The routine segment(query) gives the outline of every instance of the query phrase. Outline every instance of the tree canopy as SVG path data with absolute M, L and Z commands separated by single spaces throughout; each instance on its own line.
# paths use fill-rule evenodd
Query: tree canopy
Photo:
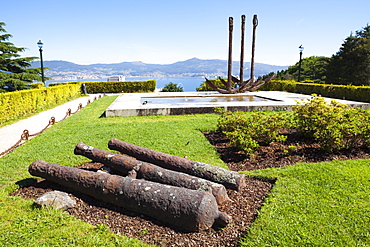
M 349 84 L 359 86 L 363 85 L 370 86 L 370 27 L 368 23 L 367 26 L 346 38 L 339 51 L 330 58 L 321 56 L 313 56 L 302 59 L 301 68 L 301 81 L 311 80 L 317 83 L 338 84 L 347 85 Z M 299 61 L 296 64 L 291 66 L 286 70 L 278 71 L 276 79 L 283 80 L 298 80 L 299 68 Z
M 330 58 L 322 56 L 312 56 L 307 58 L 303 58 L 301 64 L 301 81 L 312 80 L 317 83 L 325 83 L 326 77 L 326 70 L 330 60 Z M 279 71 L 277 75 L 276 79 L 283 80 L 298 80 L 299 68 L 299 61 L 294 65 L 290 66 L 287 70 Z
M 34 80 L 42 81 L 39 75 L 41 71 L 37 68 L 31 68 L 31 63 L 34 59 L 38 59 L 38 57 L 29 57 L 21 58 L 18 53 L 22 52 L 26 49 L 17 47 L 12 43 L 8 41 L 12 36 L 11 34 L 7 33 L 3 26 L 7 25 L 3 22 L 0 22 L 0 91 L 9 91 L 20 90 L 26 88 Z
M 183 87 L 182 87 L 177 84 L 171 82 L 167 84 L 165 84 L 164 88 L 160 91 L 163 92 L 182 92 L 184 91 Z
M 346 38 L 340 49 L 336 54 L 332 56 L 330 63 L 327 69 L 327 83 L 336 84 L 366 85 L 370 85 L 370 28 L 369 24 L 362 29 L 355 32 L 355 35 L 351 34 L 350 36 Z

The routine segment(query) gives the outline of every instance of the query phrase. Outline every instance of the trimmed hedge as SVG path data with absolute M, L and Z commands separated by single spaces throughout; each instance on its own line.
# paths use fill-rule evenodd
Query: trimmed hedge
M 48 85 L 49 87 L 58 86 L 70 84 L 77 84 L 81 86 L 82 83 L 78 81 L 71 81 L 69 82 L 59 82 L 49 83 Z
M 261 89 L 271 91 L 283 91 L 295 93 L 299 93 L 311 95 L 312 94 L 316 94 L 325 97 L 350 100 L 364 102 L 370 102 L 370 86 L 362 86 L 342 85 L 322 84 L 301 82 L 282 80 L 272 80 Z
M 201 87 L 196 88 L 196 91 L 216 91 L 210 87 L 206 82 L 207 81 L 203 81 L 203 83 L 199 86 Z M 226 89 L 226 86 L 218 79 L 209 79 L 209 81 L 212 81 L 217 87 L 222 89 Z M 226 79 L 225 81 L 227 81 Z
M 42 83 L 33 83 L 30 85 L 31 89 L 37 89 L 45 87 L 44 86 L 44 84 Z
M 17 118 L 26 116 L 35 112 L 40 109 L 44 108 L 48 106 L 57 105 L 64 102 L 69 99 L 79 96 L 81 94 L 80 85 L 76 84 L 67 84 L 62 86 L 48 87 L 44 87 L 39 89 L 35 89 L 18 91 L 7 93 L 0 93 L 0 124 Z
M 154 80 L 150 80 L 146 81 L 130 81 L 108 82 L 84 82 L 86 86 L 87 93 L 91 94 L 98 93 L 125 93 L 148 92 L 154 92 L 156 88 L 156 81 Z

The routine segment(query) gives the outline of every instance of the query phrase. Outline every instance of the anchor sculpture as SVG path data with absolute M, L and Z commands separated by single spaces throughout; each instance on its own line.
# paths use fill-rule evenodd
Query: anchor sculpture
M 220 77 L 219 76 L 219 80 L 225 85 L 226 89 L 222 89 L 217 87 L 214 83 L 206 78 L 206 82 L 212 89 L 217 91 L 223 94 L 230 94 L 243 93 L 247 91 L 254 91 L 258 89 L 276 77 L 276 74 L 273 75 L 267 78 L 261 78 L 254 82 L 254 66 L 255 44 L 256 30 L 258 23 L 257 15 L 254 15 L 253 22 L 252 47 L 251 68 L 250 79 L 246 81 L 243 80 L 244 72 L 244 44 L 245 22 L 246 16 L 242 14 L 241 19 L 242 19 L 241 26 L 241 45 L 240 68 L 240 72 L 239 79 L 233 76 L 232 75 L 232 46 L 233 24 L 233 17 L 229 17 L 229 40 L 228 63 L 228 76 L 227 81 Z

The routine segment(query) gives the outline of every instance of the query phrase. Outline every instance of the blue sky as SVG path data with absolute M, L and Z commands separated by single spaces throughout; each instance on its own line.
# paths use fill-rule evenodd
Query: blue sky
M 8 0 L 2 0 L 0 4 L 1 10 L 0 21 L 6 23 L 5 30 L 14 36 L 9 41 L 20 47 L 28 48 L 21 56 L 40 56 L 36 42 L 41 39 L 44 44 L 43 60 L 63 60 L 81 64 L 106 63 L 117 63 L 125 61 L 141 61 L 147 63 L 155 63 L 166 64 L 189 59 L 195 57 L 202 59 L 227 59 L 228 49 L 228 19 L 231 15 L 234 19 L 233 61 L 239 60 L 240 52 L 240 15 L 246 14 L 245 60 L 250 61 L 250 52 L 253 14 L 257 14 L 259 21 L 257 32 L 255 61 L 275 65 L 293 65 L 299 60 L 299 47 L 302 43 L 304 47 L 303 57 L 316 56 L 330 56 L 338 51 L 346 37 L 370 23 L 370 0 L 364 0 L 300 0 L 153 0 Z

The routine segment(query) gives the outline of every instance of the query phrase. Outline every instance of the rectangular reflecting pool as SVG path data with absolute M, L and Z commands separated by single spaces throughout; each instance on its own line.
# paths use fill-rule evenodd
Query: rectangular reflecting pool
M 254 95 L 220 95 L 214 96 L 216 95 L 190 96 L 169 96 L 147 97 L 141 97 L 141 101 L 140 101 L 142 105 L 151 104 L 169 104 L 173 105 L 173 104 L 206 103 L 213 103 L 236 102 L 251 102 L 270 101 L 274 101 L 276 100 L 256 96 Z
M 157 115 L 173 115 L 194 114 L 215 113 L 215 108 L 221 108 L 225 110 L 236 111 L 291 111 L 293 106 L 297 104 L 297 99 L 310 99 L 312 95 L 306 95 L 275 91 L 259 91 L 257 92 L 249 92 L 241 94 L 220 94 L 216 92 L 190 92 L 166 93 L 162 92 L 148 93 L 126 93 L 119 96 L 106 110 L 104 114 L 107 117 L 119 117 Z M 370 109 L 370 104 L 366 103 L 341 100 L 336 101 L 346 104 L 350 106 L 356 106 L 365 109 Z M 328 98 L 325 100 L 333 100 Z

